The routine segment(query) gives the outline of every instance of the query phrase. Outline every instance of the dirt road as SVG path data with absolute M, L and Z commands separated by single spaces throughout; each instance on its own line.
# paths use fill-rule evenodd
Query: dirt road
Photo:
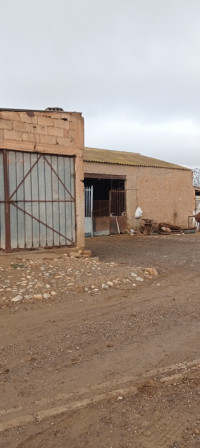
M 71 259 L 58 251 L 52 255 L 36 254 L 0 256 L 2 295 L 0 325 L 1 356 L 0 361 L 0 448 L 61 448 L 66 447 L 131 448 L 200 448 L 200 328 L 199 319 L 200 283 L 199 279 L 200 265 L 200 233 L 193 235 L 181 235 L 141 237 L 124 236 L 88 239 L 87 246 L 100 259 Z M 145 270 L 150 267 L 157 268 L 158 275 L 149 275 Z M 17 301 L 13 301 L 16 295 L 22 297 Z

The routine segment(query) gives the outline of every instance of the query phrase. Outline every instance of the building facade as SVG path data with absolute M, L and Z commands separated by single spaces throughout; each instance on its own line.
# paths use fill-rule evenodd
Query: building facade
M 8 251 L 22 249 L 30 249 L 42 247 L 67 246 L 84 247 L 84 196 L 83 175 L 84 120 L 80 113 L 71 113 L 56 109 L 40 111 L 32 110 L 12 110 L 0 109 L 0 249 Z
M 143 219 L 151 219 L 157 222 L 167 222 L 187 228 L 188 224 L 188 216 L 192 215 L 194 210 L 194 201 L 192 179 L 192 171 L 184 167 L 159 160 L 143 156 L 139 154 L 89 148 L 85 148 L 84 153 L 84 168 L 85 188 L 89 188 L 93 187 L 93 226 L 94 234 L 111 234 L 113 228 L 115 232 L 127 228 L 137 229 L 140 225 Z M 134 217 L 139 206 L 142 212 L 142 216 L 138 218 Z

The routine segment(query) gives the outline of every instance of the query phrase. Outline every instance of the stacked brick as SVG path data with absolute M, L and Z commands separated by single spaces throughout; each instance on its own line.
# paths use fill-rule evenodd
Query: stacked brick
M 38 111 L 5 111 L 0 111 L 0 147 L 3 149 L 12 149 L 24 151 L 31 151 L 46 152 L 61 154 L 74 152 L 74 149 L 83 149 L 83 119 L 81 114 L 77 113 Z

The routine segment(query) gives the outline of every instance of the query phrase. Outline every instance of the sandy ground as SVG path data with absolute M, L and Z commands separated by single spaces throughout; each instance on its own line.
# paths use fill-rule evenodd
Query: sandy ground
M 95 448 L 127 448 L 195 448 L 200 447 L 200 334 L 199 313 L 200 291 L 200 232 L 193 235 L 143 236 L 121 236 L 87 239 L 87 247 L 92 250 L 93 258 L 71 258 L 62 250 L 6 255 L 0 255 L 0 354 L 0 448 L 65 448 Z M 150 275 L 145 268 L 156 268 L 158 275 Z

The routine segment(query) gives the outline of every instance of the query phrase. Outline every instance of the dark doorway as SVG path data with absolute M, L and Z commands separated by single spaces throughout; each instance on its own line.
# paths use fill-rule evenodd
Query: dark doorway
M 92 187 L 93 189 L 93 214 L 92 218 L 93 228 L 93 236 L 105 235 L 109 235 L 113 233 L 124 233 L 127 227 L 126 210 L 126 200 L 125 183 L 125 179 L 121 178 L 115 179 L 117 178 L 97 177 L 97 175 L 94 177 L 86 177 L 84 181 L 85 190 Z
M 94 217 L 103 216 L 109 216 L 110 214 L 109 201 L 109 195 L 111 190 L 115 190 L 124 191 L 125 187 L 125 181 L 121 179 L 89 178 L 85 178 L 84 183 L 86 188 L 87 187 L 93 186 L 93 215 Z

